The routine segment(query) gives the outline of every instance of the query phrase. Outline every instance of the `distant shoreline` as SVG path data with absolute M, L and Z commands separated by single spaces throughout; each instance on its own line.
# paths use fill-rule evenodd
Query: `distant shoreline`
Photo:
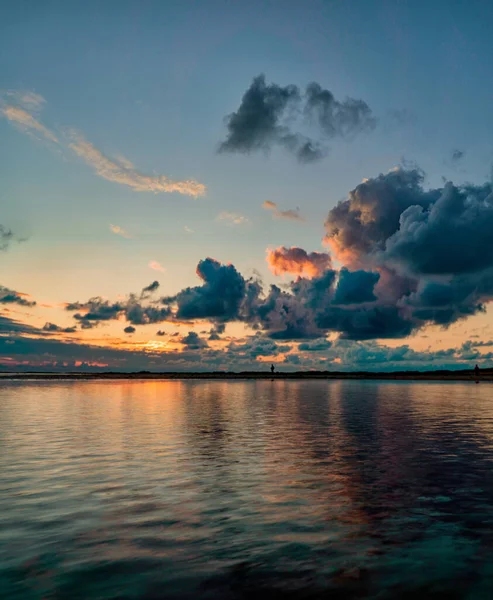
M 5 380 L 144 380 L 379 380 L 402 381 L 476 381 L 493 382 L 493 369 L 485 369 L 480 372 L 480 376 L 476 378 L 472 370 L 442 371 L 358 372 L 331 372 L 305 371 L 284 373 L 254 372 L 155 372 L 133 372 L 129 373 L 111 372 L 77 372 L 65 373 L 43 372 L 17 373 L 0 373 L 0 381 Z

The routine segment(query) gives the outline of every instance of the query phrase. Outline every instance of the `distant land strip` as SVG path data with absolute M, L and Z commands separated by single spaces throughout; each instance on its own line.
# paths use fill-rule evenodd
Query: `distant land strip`
M 493 382 L 493 369 L 483 369 L 477 377 L 472 370 L 445 370 L 374 372 L 363 371 L 355 372 L 317 371 L 279 372 L 272 373 L 261 371 L 228 372 L 224 371 L 202 372 L 151 372 L 147 371 L 131 372 L 0 372 L 0 380 L 55 380 L 390 380 L 429 381 L 476 381 Z

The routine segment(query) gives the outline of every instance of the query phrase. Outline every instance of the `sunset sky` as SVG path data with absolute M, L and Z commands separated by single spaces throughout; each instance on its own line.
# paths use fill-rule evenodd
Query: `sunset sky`
M 200 2 L 185 1 L 81 2 L 8 0 L 3 3 L 0 30 L 0 370 L 97 368 L 158 371 L 267 369 L 273 361 L 279 370 L 388 370 L 493 366 L 493 164 L 492 6 L 482 0 L 421 2 L 298 1 Z

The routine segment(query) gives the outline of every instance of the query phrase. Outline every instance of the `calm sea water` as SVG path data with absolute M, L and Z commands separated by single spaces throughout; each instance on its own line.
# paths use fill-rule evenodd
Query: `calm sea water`
M 490 384 L 323 381 L 193 382 L 120 381 L 116 382 L 0 382 L 0 598 L 10 599 L 76 599 L 324 598 L 493 598 L 493 388 Z

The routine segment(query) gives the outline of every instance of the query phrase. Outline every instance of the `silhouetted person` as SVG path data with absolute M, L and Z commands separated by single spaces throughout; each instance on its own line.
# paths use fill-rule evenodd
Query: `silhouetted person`
M 478 365 L 476 363 L 474 370 L 474 374 L 476 379 L 478 379 L 480 374 L 480 370 Z
M 274 374 L 274 372 L 275 368 L 273 364 L 271 364 L 271 368 L 270 369 L 272 374 Z

